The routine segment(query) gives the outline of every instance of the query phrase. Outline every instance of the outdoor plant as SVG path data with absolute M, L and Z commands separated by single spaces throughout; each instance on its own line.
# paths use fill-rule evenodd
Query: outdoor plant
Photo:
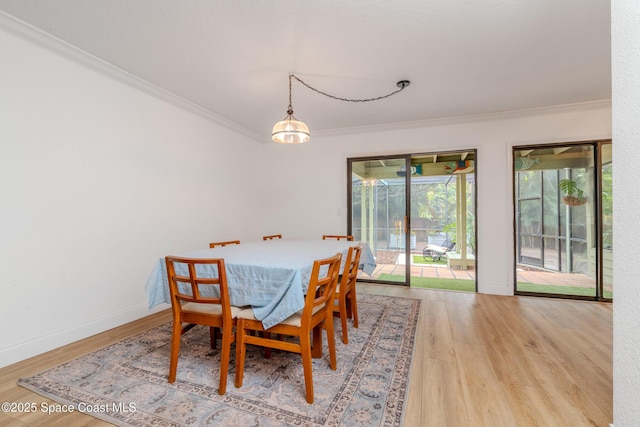
M 578 206 L 582 205 L 586 202 L 586 198 L 582 189 L 578 187 L 578 185 L 575 181 L 568 179 L 563 179 L 559 182 L 559 186 L 565 195 L 563 198 L 564 203 L 571 206 Z

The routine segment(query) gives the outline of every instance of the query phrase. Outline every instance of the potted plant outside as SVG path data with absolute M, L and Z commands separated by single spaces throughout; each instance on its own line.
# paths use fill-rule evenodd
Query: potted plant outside
M 586 203 L 586 198 L 582 189 L 580 189 L 575 181 L 568 179 L 562 179 L 559 183 L 559 188 L 566 194 L 563 198 L 564 203 L 570 206 L 580 206 Z

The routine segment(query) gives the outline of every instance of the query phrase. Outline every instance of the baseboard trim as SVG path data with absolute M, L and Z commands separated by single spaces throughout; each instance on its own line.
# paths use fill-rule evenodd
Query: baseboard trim
M 25 360 L 29 358 L 108 330 L 147 316 L 166 309 L 168 305 L 162 304 L 152 309 L 148 309 L 148 304 L 144 303 L 125 310 L 98 318 L 81 324 L 71 328 L 67 328 L 4 348 L 0 348 L 0 368 Z

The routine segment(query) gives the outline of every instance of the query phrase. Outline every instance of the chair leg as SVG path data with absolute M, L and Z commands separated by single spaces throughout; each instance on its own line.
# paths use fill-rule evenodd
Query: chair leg
M 239 319 L 237 323 L 236 330 L 236 341 L 235 380 L 234 384 L 236 388 L 240 388 L 242 385 L 246 351 L 245 340 L 245 333 L 246 333 L 242 319 Z
M 272 355 L 272 349 L 268 347 L 264 347 L 264 356 L 266 359 L 270 359 Z M 259 336 L 263 338 L 269 339 L 271 338 L 271 334 L 269 332 L 261 331 L 259 332 Z
M 348 319 L 352 319 L 353 314 L 352 313 L 352 308 L 350 299 L 348 297 L 348 293 L 345 297 L 346 303 L 346 309 L 347 317 Z
M 312 404 L 314 401 L 314 395 L 312 373 L 312 365 L 311 342 L 310 333 L 303 334 L 300 335 L 300 346 L 303 368 L 305 383 L 305 387 L 306 399 L 307 403 Z
M 353 286 L 348 296 L 350 301 L 351 301 L 351 306 L 353 314 L 353 324 L 355 328 L 358 328 L 359 324 L 358 313 L 357 304 L 356 291 L 355 286 Z
M 172 336 L 170 355 L 170 366 L 168 380 L 169 383 L 173 383 L 175 381 L 180 347 L 180 343 L 182 331 L 181 322 L 174 320 Z
M 218 334 L 218 328 L 214 327 L 210 327 L 210 333 L 211 349 L 216 349 L 216 345 Z
M 340 319 L 341 323 L 342 331 L 342 340 L 344 344 L 348 344 L 348 336 L 347 319 L 348 313 L 347 315 L 346 299 L 346 295 L 344 299 L 340 299 L 339 304 Z
M 323 323 L 324 328 L 326 331 L 330 357 L 330 367 L 333 371 L 337 369 L 336 354 L 335 344 L 334 329 L 333 316 L 327 316 L 326 320 Z
M 226 392 L 226 389 L 228 373 L 230 354 L 233 330 L 231 325 L 227 325 L 225 324 L 222 328 L 222 344 L 220 366 L 220 375 L 219 394 L 223 396 Z

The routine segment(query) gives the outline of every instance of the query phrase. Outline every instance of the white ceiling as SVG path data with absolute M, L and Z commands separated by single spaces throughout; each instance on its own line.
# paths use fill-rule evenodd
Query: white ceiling
M 404 91 L 384 100 L 368 103 L 341 102 L 321 95 L 293 81 L 293 105 L 296 117 L 308 124 L 313 131 L 339 131 L 354 127 L 375 126 L 611 99 L 610 1 L 606 0 L 278 0 L 0 0 L 0 9 L 111 64 L 171 92 L 268 141 L 273 124 L 285 116 L 288 102 L 288 75 L 291 71 L 314 87 L 343 98 L 371 98 L 395 91 L 397 80 L 410 79 L 412 84 Z

